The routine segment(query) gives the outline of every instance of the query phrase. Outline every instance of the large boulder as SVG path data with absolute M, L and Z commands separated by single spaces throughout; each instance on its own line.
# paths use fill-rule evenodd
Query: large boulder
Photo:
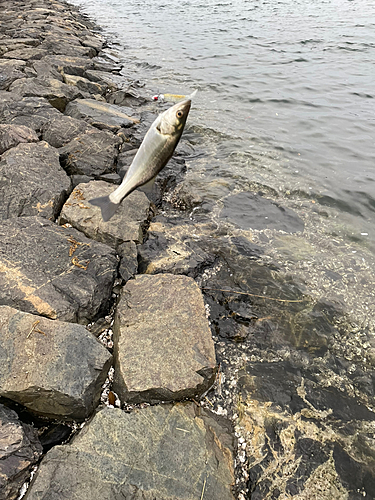
M 0 368 L 0 395 L 23 405 L 41 415 L 54 418 L 85 419 L 99 403 L 102 385 L 105 381 L 112 359 L 111 355 L 97 339 L 81 325 L 52 320 L 19 311 L 7 306 L 0 306 L 0 322 L 2 326 L 0 340 L 0 350 L 2 357 Z
M 40 140 L 33 129 L 20 125 L 0 124 L 0 156 L 6 151 L 16 146 L 20 143 L 37 142 Z
M 100 102 L 93 99 L 77 99 L 67 105 L 65 112 L 66 115 L 79 119 L 83 119 L 100 129 L 108 129 L 114 131 L 116 131 L 122 127 L 130 127 L 139 122 L 139 119 L 128 115 L 133 111 L 103 102 Z
M 71 141 L 59 149 L 61 163 L 69 175 L 82 175 L 97 176 L 115 171 L 115 164 L 119 149 L 122 139 L 106 131 L 98 130 L 94 128 L 70 140 Z
M 131 499 L 154 500 L 233 500 L 234 496 L 231 489 L 234 482 L 233 465 L 233 439 L 229 433 L 231 429 L 226 420 L 218 420 L 208 412 L 196 407 L 193 403 L 173 405 L 161 405 L 127 413 L 117 409 L 106 408 L 97 413 L 72 442 L 65 446 L 57 446 L 47 453 L 26 496 L 27 500 L 72 498 L 79 500 L 99 498 L 103 500 Z
M 37 215 L 55 220 L 70 190 L 71 183 L 69 178 L 61 167 L 59 161 L 59 153 L 45 142 L 37 143 L 22 143 L 3 154 L 0 160 L 0 173 L 1 177 L 0 188 L 0 219 L 5 219 L 22 216 Z
M 83 234 L 72 228 L 61 227 L 46 219 L 38 217 L 21 217 L 0 222 L 0 304 L 7 305 L 31 313 L 71 322 L 88 323 L 92 321 L 105 310 L 110 297 L 118 263 L 114 250 L 107 246 L 88 239 Z
M 91 130 L 96 130 L 90 125 L 82 120 L 78 120 L 61 114 L 53 118 L 45 124 L 42 130 L 42 138 L 52 146 L 58 148 L 60 148 L 71 141 L 75 138 Z
M 24 75 L 23 70 L 26 65 L 26 61 L 16 60 L 0 60 L 0 90 L 8 90 L 9 86 L 16 80 L 20 78 L 24 78 L 25 74 Z
M 37 431 L 30 425 L 25 424 L 19 421 L 17 414 L 12 410 L 0 404 L 0 500 L 15 500 L 18 496 L 19 490 L 24 482 L 30 477 L 31 467 L 38 461 L 42 454 L 42 447 L 38 439 Z
M 148 219 L 150 203 L 145 194 L 138 191 L 134 191 L 122 201 L 115 214 L 108 222 L 104 222 L 102 218 L 100 208 L 89 203 L 89 200 L 98 197 L 108 195 L 114 191 L 115 185 L 102 181 L 91 181 L 93 182 L 79 184 L 73 191 L 67 201 L 64 205 L 60 217 L 60 224 L 68 223 L 83 233 L 88 237 L 107 244 L 115 248 L 124 242 L 129 241 L 134 241 L 138 243 L 143 241 L 143 229 Z
M 114 329 L 115 368 L 114 389 L 125 402 L 150 402 L 178 400 L 189 397 L 198 397 L 212 385 L 216 371 L 216 362 L 214 346 L 201 293 L 194 280 L 185 276 L 177 276 L 166 274 L 154 275 L 141 275 L 127 282 L 117 308 Z

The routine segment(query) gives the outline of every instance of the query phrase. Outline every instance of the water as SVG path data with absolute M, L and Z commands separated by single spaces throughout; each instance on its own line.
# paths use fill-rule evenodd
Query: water
M 208 198 L 219 199 L 246 182 L 275 189 L 281 197 L 296 196 L 308 197 L 320 204 L 337 210 L 334 216 L 342 225 L 339 231 L 344 237 L 352 237 L 372 246 L 375 241 L 374 213 L 375 209 L 375 172 L 374 161 L 375 105 L 373 81 L 375 74 L 375 6 L 371 0 L 352 1 L 344 0 L 225 1 L 127 0 L 74 0 L 109 33 L 119 46 L 128 74 L 145 80 L 151 94 L 161 92 L 186 94 L 198 87 L 199 91 L 189 123 L 225 134 L 211 144 L 211 165 L 196 167 L 196 178 L 204 176 L 204 186 L 198 186 Z M 227 189 L 210 187 L 217 178 L 226 179 Z

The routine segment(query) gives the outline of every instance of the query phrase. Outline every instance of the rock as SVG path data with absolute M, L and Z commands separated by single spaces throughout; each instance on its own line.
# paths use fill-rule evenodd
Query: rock
M 60 114 L 49 121 L 42 127 L 42 138 L 52 146 L 56 148 L 60 148 L 77 137 L 90 131 L 96 130 L 92 126 L 81 120 L 79 120 Z
M 79 97 L 83 96 L 81 92 L 75 87 L 64 83 L 57 79 L 52 79 L 44 80 L 37 78 L 23 78 L 17 80 L 10 85 L 9 90 L 10 91 L 23 97 L 44 97 L 50 104 L 61 112 L 65 110 L 67 103 Z
M 124 281 L 127 281 L 134 276 L 137 272 L 138 267 L 137 252 L 137 247 L 134 241 L 126 241 L 120 245 L 117 249 L 117 251 L 121 259 L 119 270 L 120 275 Z
M 304 223 L 292 210 L 283 207 L 274 201 L 250 192 L 244 192 L 230 196 L 224 200 L 224 207 L 219 216 L 230 221 L 243 229 L 265 229 L 265 228 L 281 230 L 290 233 L 298 232 L 304 230 Z
M 31 129 L 22 125 L 18 125 L 0 124 L 0 156 L 6 151 L 16 146 L 20 143 L 37 142 L 39 141 L 39 139 L 35 132 Z
M 0 222 L 0 304 L 14 307 L 23 311 L 65 321 L 76 322 L 83 324 L 91 322 L 105 310 L 110 297 L 118 263 L 114 250 L 107 246 L 88 239 L 83 234 L 72 228 L 61 227 L 45 219 L 37 217 L 20 217 Z
M 77 57 L 88 57 L 90 58 L 96 56 L 96 50 L 91 47 L 85 47 L 80 44 L 79 38 L 71 35 L 62 37 L 61 35 L 50 35 L 44 39 L 44 41 L 40 44 L 39 48 L 47 51 L 48 55 L 49 54 Z
M 123 106 L 128 106 L 130 107 L 139 106 L 146 103 L 147 101 L 145 98 L 140 96 L 136 91 L 127 89 L 128 90 L 121 90 L 115 91 L 108 95 L 107 101 L 108 103 Z
M 62 165 L 69 175 L 82 175 L 97 176 L 102 174 L 114 172 L 116 159 L 118 155 L 118 152 L 122 139 L 106 131 L 98 130 L 94 128 L 84 133 L 77 136 L 64 146 L 59 149 L 60 155 L 60 160 Z
M 107 88 L 112 92 L 118 91 L 120 84 L 119 77 L 111 73 L 105 71 L 91 70 L 87 70 L 86 73 L 88 79 L 93 82 L 105 88 Z M 116 102 L 111 104 L 117 104 Z
M 24 75 L 23 70 L 26 65 L 26 61 L 14 60 L 0 60 L 0 90 L 8 90 L 9 86 L 16 80 L 20 78 L 24 78 L 25 74 Z
M 102 49 L 104 45 L 105 41 L 103 38 L 96 35 L 87 35 L 83 38 L 81 40 L 82 45 L 86 47 L 90 47 L 94 49 L 95 49 L 96 52 L 100 52 Z
M 97 83 L 92 82 L 85 78 L 79 76 L 69 75 L 64 75 L 64 82 L 69 85 L 76 86 L 79 90 L 93 94 L 99 94 L 103 95 L 108 91 L 108 86 L 101 85 Z
M 27 61 L 32 60 L 38 60 L 46 56 L 48 52 L 46 50 L 35 47 L 27 47 L 29 48 L 24 48 L 7 52 L 3 56 L 4 58 L 11 59 L 15 59 Z
M 70 180 L 60 165 L 58 151 L 44 142 L 20 144 L 2 155 L 0 161 L 0 200 L 0 219 L 5 219 L 22 216 L 37 215 L 51 219 L 55 219 L 70 191 Z M 25 126 L 23 129 L 29 130 Z
M 86 77 L 86 71 L 90 69 L 94 69 L 94 64 L 91 58 L 75 56 L 63 55 L 49 55 L 43 58 L 44 65 L 42 66 L 46 69 L 50 67 L 57 71 L 62 75 L 66 74 L 79 76 Z M 38 65 L 34 62 L 34 67 L 38 72 Z
M 40 60 L 33 62 L 32 66 L 36 74 L 35 76 L 41 80 L 56 79 L 62 82 L 64 81 L 62 73 L 59 70 L 60 67 L 56 64 L 52 65 L 51 62 L 51 56 L 46 56 Z
M 204 268 L 213 264 L 215 256 L 205 251 L 202 247 L 202 235 L 207 232 L 208 233 L 212 232 L 212 228 L 208 228 L 204 225 L 199 225 L 187 224 L 185 220 L 173 223 L 161 217 L 157 217 L 150 225 L 147 234 L 147 239 L 143 244 L 138 247 L 139 269 L 139 273 L 152 274 L 162 273 L 185 274 L 192 277 L 196 277 Z M 197 232 L 201 238 L 196 237 Z
M 99 402 L 101 389 L 112 361 L 111 355 L 84 326 L 45 318 L 22 312 L 7 306 L 0 306 L 0 322 L 2 326 L 0 341 L 0 349 L 4 356 L 0 368 L 0 395 L 23 405 L 38 414 L 51 418 L 82 420 L 90 415 Z
M 62 209 L 60 217 L 60 224 L 68 223 L 83 233 L 88 237 L 107 244 L 115 248 L 122 243 L 126 241 L 132 241 L 139 242 L 143 241 L 143 228 L 149 216 L 149 211 L 150 203 L 146 196 L 142 193 L 138 191 L 133 192 L 123 200 L 114 216 L 108 222 L 104 222 L 102 218 L 100 208 L 92 205 L 88 201 L 94 198 L 107 195 L 114 191 L 114 185 L 101 181 L 93 181 L 88 183 L 80 184 L 76 187 Z
M 231 488 L 234 482 L 233 465 L 233 439 L 229 434 L 230 427 L 224 419 L 218 421 L 207 411 L 197 408 L 191 403 L 173 405 L 161 405 L 127 413 L 117 409 L 106 408 L 97 413 L 93 419 L 70 444 L 53 448 L 44 458 L 26 497 L 27 500 L 72 498 L 79 500 L 98 498 L 105 500 L 128 499 L 157 500 L 196 500 L 200 498 L 207 500 L 234 500 Z
M 77 99 L 77 100 L 68 104 L 65 111 L 66 115 L 79 119 L 83 119 L 94 126 L 101 129 L 108 129 L 116 132 L 116 131 L 122 127 L 130 127 L 139 122 L 139 120 L 126 114 L 122 108 L 117 106 L 102 102 L 99 102 L 93 99 Z
M 38 461 L 42 454 L 42 447 L 38 439 L 37 431 L 30 425 L 24 424 L 20 422 L 16 413 L 0 403 L 0 500 L 15 500 L 18 496 L 19 490 L 24 482 L 30 477 L 31 467 Z
M 174 276 L 167 273 L 153 276 L 146 275 L 136 276 L 135 280 L 129 280 L 123 290 L 116 314 L 114 327 L 115 363 L 114 390 L 122 400 L 131 403 L 179 400 L 186 398 L 198 397 L 212 385 L 216 371 L 216 363 L 215 352 L 200 290 L 193 280 L 185 276 Z
M 60 116 L 60 112 L 49 103 L 45 98 L 37 97 L 27 97 L 21 98 L 15 93 L 7 92 L 0 94 L 0 122 L 3 123 L 24 125 L 34 130 L 38 133 L 40 132 L 43 125 L 55 117 Z

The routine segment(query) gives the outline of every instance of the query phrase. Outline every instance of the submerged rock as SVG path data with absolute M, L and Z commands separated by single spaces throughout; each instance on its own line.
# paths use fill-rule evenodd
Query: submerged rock
M 57 150 L 44 142 L 39 142 L 35 144 L 20 144 L 2 155 L 0 161 L 0 173 L 1 177 L 0 188 L 0 219 L 33 215 L 38 215 L 52 220 L 56 218 L 70 190 L 71 183 L 69 178 L 61 167 Z M 23 126 L 21 131 L 25 136 L 34 139 L 35 133 Z
M 116 314 L 114 329 L 115 357 L 115 368 L 114 389 L 119 395 L 121 400 L 129 402 L 151 402 L 177 400 L 189 397 L 198 397 L 212 385 L 216 371 L 216 357 L 201 293 L 195 282 L 190 277 L 161 274 L 156 276 L 142 275 L 128 282 L 123 290 Z
M 115 214 L 108 222 L 104 222 L 102 218 L 100 208 L 89 203 L 89 200 L 98 197 L 108 195 L 115 190 L 115 185 L 102 181 L 92 181 L 92 182 L 80 184 L 74 189 L 68 200 L 63 207 L 60 217 L 60 224 L 68 223 L 92 239 L 105 243 L 115 248 L 124 242 L 129 241 L 134 241 L 138 243 L 143 241 L 143 228 L 148 220 L 150 203 L 145 194 L 138 191 L 134 191 L 122 201 Z
M 69 103 L 64 113 L 78 119 L 84 119 L 89 123 L 100 129 L 108 129 L 116 132 L 116 131 L 122 127 L 130 127 L 139 122 L 139 120 L 126 114 L 127 110 L 121 107 L 92 99 L 78 99 L 73 102 Z
M 304 230 L 304 223 L 296 213 L 291 210 L 280 205 L 274 201 L 250 192 L 243 192 L 228 197 L 224 201 L 224 207 L 219 216 L 230 221 L 231 221 L 243 229 L 263 229 L 268 228 L 281 230 L 290 233 L 292 233 Z
M 0 341 L 0 350 L 4 353 L 0 369 L 0 395 L 23 405 L 38 414 L 52 418 L 85 419 L 94 409 L 100 401 L 101 387 L 105 380 L 112 360 L 110 353 L 81 325 L 51 320 L 16 310 L 7 306 L 0 306 L 0 322 L 2 326 Z
M 73 498 L 80 500 L 99 498 L 103 500 L 130 499 L 157 500 L 196 500 L 200 498 L 207 500 L 234 500 L 231 488 L 234 482 L 232 449 L 233 443 L 228 423 L 225 419 L 216 420 L 213 414 L 187 403 L 174 405 L 160 405 L 132 412 L 128 414 L 118 409 L 102 409 L 71 443 L 65 446 L 57 446 L 47 453 L 26 496 L 26 500 Z
M 94 320 L 106 307 L 111 294 L 118 264 L 114 250 L 107 246 L 89 239 L 73 228 L 63 228 L 41 217 L 21 217 L 0 222 L 0 304 L 9 306 L 46 317 L 85 324 Z
M 24 482 L 29 478 L 30 474 L 31 466 L 38 461 L 42 454 L 42 447 L 38 439 L 37 431 L 30 425 L 25 424 L 19 421 L 17 414 L 12 410 L 0 404 L 0 500 L 15 500 L 18 496 L 18 492 Z

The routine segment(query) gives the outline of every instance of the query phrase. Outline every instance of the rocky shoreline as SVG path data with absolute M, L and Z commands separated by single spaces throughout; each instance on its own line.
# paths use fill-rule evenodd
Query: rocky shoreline
M 375 498 L 374 340 L 370 327 L 354 325 L 340 310 L 340 301 L 314 297 L 301 280 L 282 271 L 282 264 L 271 259 L 261 244 L 270 240 L 292 247 L 296 233 L 302 233 L 308 220 L 257 193 L 238 193 L 227 199 L 220 216 L 226 222 L 237 208 L 248 211 L 248 224 L 254 231 L 228 229 L 205 215 L 210 204 L 191 189 L 185 177 L 186 161 L 194 152 L 194 144 L 184 136 L 168 166 L 162 171 L 150 196 L 138 190 L 127 197 L 112 220 L 103 224 L 99 210 L 86 200 L 109 193 L 121 181 L 157 111 L 139 83 L 130 80 L 95 25 L 73 7 L 56 0 L 1 1 L 0 58 L 0 500 L 78 498 L 206 499 L 346 499 Z M 271 215 L 265 224 L 263 210 Z

